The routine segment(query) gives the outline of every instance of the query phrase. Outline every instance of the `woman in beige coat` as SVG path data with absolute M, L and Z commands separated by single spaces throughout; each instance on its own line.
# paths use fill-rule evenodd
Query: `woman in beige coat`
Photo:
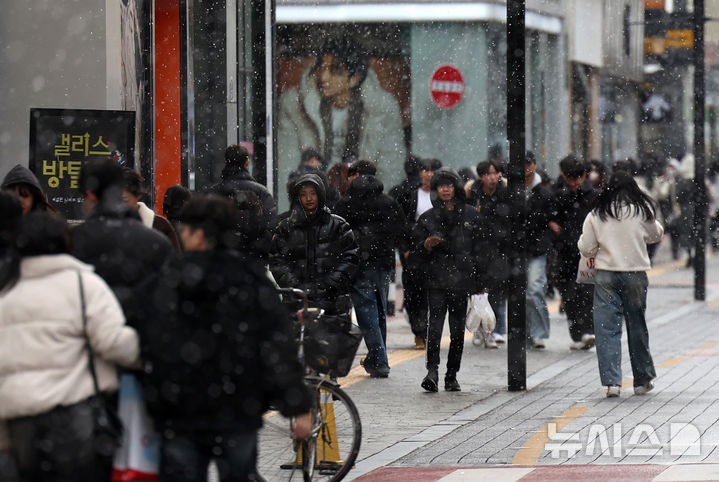
M 118 387 L 115 365 L 132 366 L 138 363 L 139 354 L 138 339 L 135 330 L 127 326 L 119 304 L 111 290 L 92 268 L 69 255 L 69 231 L 65 221 L 47 213 L 34 212 L 24 217 L 15 243 L 16 251 L 15 269 L 0 284 L 0 449 L 9 446 L 22 480 L 43 481 L 96 481 L 109 480 L 112 463 L 112 451 L 102 451 L 94 438 L 94 423 L 91 400 L 96 396 L 88 362 L 85 331 L 94 354 L 99 388 L 104 395 L 115 393 Z M 82 285 L 87 325 L 83 327 L 81 288 Z

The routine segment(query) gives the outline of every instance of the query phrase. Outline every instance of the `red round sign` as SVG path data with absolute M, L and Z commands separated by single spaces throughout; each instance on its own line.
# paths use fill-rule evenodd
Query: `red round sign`
M 446 65 L 438 68 L 431 77 L 430 84 L 430 93 L 435 103 L 441 108 L 448 109 L 455 107 L 463 97 L 465 89 L 465 84 L 462 76 L 459 70 L 452 66 Z

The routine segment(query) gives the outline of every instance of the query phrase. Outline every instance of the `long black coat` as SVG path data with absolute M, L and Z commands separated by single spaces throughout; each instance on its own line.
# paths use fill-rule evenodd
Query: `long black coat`
M 157 275 L 145 291 L 142 327 L 139 331 L 142 351 L 144 396 L 150 413 L 158 422 L 180 429 L 249 431 L 261 427 L 262 415 L 271 404 L 287 416 L 297 415 L 309 410 L 310 400 L 302 381 L 303 372 L 297 358 L 297 350 L 290 331 L 290 324 L 276 291 L 259 264 L 230 251 L 194 251 L 175 258 Z
M 270 260 L 270 268 L 278 284 L 282 287 L 294 287 L 306 291 L 311 300 L 327 310 L 345 311 L 349 306 L 339 307 L 336 302 L 348 303 L 348 294 L 359 264 L 358 246 L 350 225 L 342 218 L 331 213 L 324 204 L 325 194 L 321 180 L 312 173 L 299 178 L 293 195 L 297 197 L 301 186 L 306 183 L 311 183 L 317 190 L 320 202 L 316 213 L 310 216 L 306 214 L 298 201 L 288 218 L 282 220 L 275 231 L 272 242 Z M 340 300 L 339 295 L 347 295 Z
M 596 193 L 587 179 L 577 191 L 571 192 L 565 183 L 560 180 L 554 187 L 552 196 L 550 221 L 556 222 L 561 228 L 561 234 L 553 236 L 553 245 L 558 255 L 558 265 L 554 277 L 557 283 L 561 284 L 569 282 L 574 282 L 580 257 L 577 243 L 581 235 L 584 221 L 591 209 Z
M 363 175 L 353 181 L 346 196 L 336 204 L 334 213 L 343 218 L 350 224 L 359 246 L 360 267 L 390 271 L 395 268 L 395 257 L 394 250 L 402 245 L 405 229 L 405 217 L 397 202 L 388 196 L 383 194 L 383 184 L 375 176 Z
M 166 236 L 159 232 L 143 225 L 137 212 L 119 203 L 110 205 L 98 205 L 90 214 L 85 222 L 72 229 L 73 255 L 79 259 L 94 266 L 96 272 L 111 288 L 119 300 L 129 324 L 136 326 L 136 316 L 139 306 L 135 297 L 137 286 L 159 270 L 175 251 Z
M 486 258 L 482 252 L 483 236 L 479 213 L 472 207 L 459 200 L 455 200 L 455 209 L 451 211 L 437 205 L 422 215 L 413 229 L 413 236 L 417 250 L 426 251 L 428 260 L 428 284 L 430 288 L 450 289 L 464 291 L 469 294 L 483 289 L 485 282 L 482 275 L 486 270 Z M 425 239 L 431 236 L 438 236 L 446 240 L 430 250 L 424 247 Z
M 535 257 L 547 254 L 551 246 L 551 236 L 548 224 L 551 214 L 551 195 L 549 191 L 539 184 L 531 189 L 527 202 L 527 222 L 526 227 L 527 251 L 529 255 Z

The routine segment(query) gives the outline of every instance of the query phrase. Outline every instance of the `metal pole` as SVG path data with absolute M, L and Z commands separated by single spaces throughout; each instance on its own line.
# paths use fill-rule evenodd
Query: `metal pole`
M 696 241 L 694 262 L 695 276 L 695 292 L 694 296 L 696 300 L 706 300 L 706 271 L 705 248 L 707 204 L 705 177 L 705 143 L 704 128 L 705 86 L 704 79 L 705 75 L 704 60 L 704 0 L 694 0 L 694 39 L 693 48 L 695 69 L 694 74 L 694 142 L 695 172 L 694 177 L 695 191 L 693 227 Z
M 251 16 L 252 54 L 251 100 L 252 138 L 254 150 L 252 172 L 256 180 L 261 184 L 265 184 L 267 180 L 267 119 L 266 90 L 267 86 L 266 43 L 266 2 L 271 0 L 251 0 L 252 11 Z
M 509 162 L 508 171 L 510 206 L 512 206 L 512 245 L 508 247 L 511 272 L 508 290 L 508 389 L 513 392 L 526 389 L 526 279 L 526 238 L 525 227 L 526 211 L 524 166 L 525 158 L 525 2 L 521 0 L 507 0 L 507 134 L 509 142 Z

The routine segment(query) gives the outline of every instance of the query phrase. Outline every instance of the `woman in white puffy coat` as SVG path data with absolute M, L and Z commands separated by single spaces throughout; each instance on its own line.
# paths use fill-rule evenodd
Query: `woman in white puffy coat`
M 118 391 L 118 382 L 115 365 L 134 366 L 139 362 L 138 338 L 135 330 L 127 326 L 119 303 L 106 283 L 93 272 L 93 268 L 69 255 L 69 230 L 64 220 L 50 214 L 38 212 L 25 216 L 15 242 L 17 250 L 15 268 L 0 284 L 0 433 L 0 450 L 9 448 L 23 480 L 44 481 L 108 481 L 112 465 L 112 451 L 103 451 L 93 436 L 94 422 L 91 405 L 95 392 L 89 367 L 83 323 L 79 276 L 82 280 L 89 343 L 95 355 L 95 366 L 100 390 L 106 395 Z

